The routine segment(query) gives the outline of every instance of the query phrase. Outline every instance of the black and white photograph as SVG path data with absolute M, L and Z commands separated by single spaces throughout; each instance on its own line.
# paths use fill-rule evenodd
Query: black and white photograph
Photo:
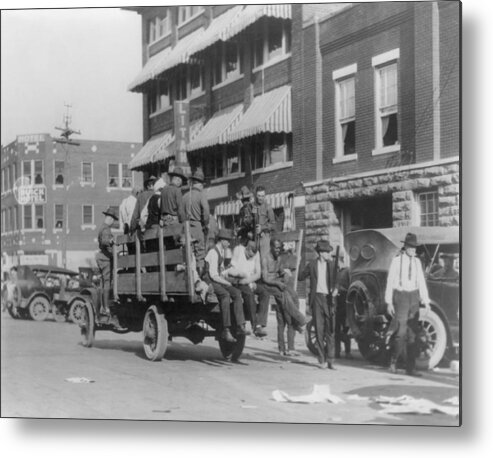
M 462 312 L 484 304 L 461 304 L 462 244 L 461 52 L 463 3 L 457 1 L 352 2 L 135 6 L 1 9 L 1 418 L 8 419 L 143 420 L 149 421 L 453 427 L 462 426 Z

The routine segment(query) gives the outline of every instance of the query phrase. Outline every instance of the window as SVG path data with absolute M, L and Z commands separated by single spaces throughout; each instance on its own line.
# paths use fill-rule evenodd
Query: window
M 12 186 L 13 187 L 18 177 L 17 167 L 17 163 L 15 163 L 12 165 L 13 171 L 13 180 L 11 184 Z
M 172 105 L 171 90 L 171 86 L 167 80 L 157 80 L 153 91 L 149 93 L 148 97 L 149 111 L 150 114 L 156 113 L 164 110 Z
M 216 85 L 231 78 L 234 78 L 243 74 L 243 49 L 241 43 L 235 42 L 220 42 L 216 45 L 214 59 L 214 84 Z
M 399 50 L 397 49 L 376 57 L 372 59 L 375 69 L 375 86 L 376 128 L 375 149 L 379 152 L 387 152 L 398 151 L 399 147 L 398 102 L 398 67 L 397 60 L 399 56 Z
M 13 172 L 14 170 L 13 165 L 8 167 L 8 188 L 9 190 L 13 188 L 14 184 L 14 176 Z
M 13 229 L 14 231 L 18 230 L 18 207 L 16 206 L 14 207 L 13 208 Z
M 54 209 L 54 228 L 57 229 L 63 229 L 64 225 L 64 206 L 61 204 L 55 204 Z
M 42 229 L 45 227 L 44 220 L 44 205 L 35 205 L 34 204 L 35 212 L 36 229 Z
M 253 170 L 268 167 L 272 165 L 284 163 L 292 161 L 292 138 L 291 134 L 279 133 L 268 133 L 262 136 L 257 136 L 252 145 L 253 149 L 253 162 L 252 166 Z
M 5 218 L 6 210 L 1 210 L 1 232 L 2 234 L 5 233 Z
M 5 181 L 6 169 L 4 168 L 2 169 L 1 170 L 1 191 L 3 194 L 6 190 L 6 185 Z
M 230 144 L 225 147 L 226 151 L 226 174 L 231 175 L 236 174 L 242 172 L 241 154 L 240 145 L 236 144 Z
M 22 162 L 22 175 L 28 178 L 31 184 L 39 185 L 44 183 L 44 164 L 42 160 L 33 160 L 31 161 L 27 160 Z
M 190 77 L 190 90 L 192 96 L 203 92 L 204 84 L 204 76 L 205 66 L 197 64 L 193 64 L 189 67 Z
M 44 161 L 37 160 L 35 161 L 34 162 L 34 184 L 39 185 L 37 184 L 42 184 L 44 183 L 43 162 Z
M 33 205 L 24 205 L 23 207 L 22 205 L 23 213 L 23 229 L 33 229 Z
M 119 177 L 119 164 L 108 164 L 108 186 L 116 188 L 119 187 L 120 182 Z
M 62 161 L 55 161 L 54 164 L 54 184 L 57 185 L 63 185 L 64 183 L 64 169 L 65 163 Z
M 9 210 L 9 222 L 10 222 L 9 226 L 9 230 L 12 231 L 16 230 L 16 229 L 14 210 L 15 207 L 11 207 Z
M 178 18 L 178 24 L 180 25 L 197 15 L 203 11 L 203 7 L 201 6 L 181 6 L 179 7 Z
M 84 183 L 92 183 L 93 181 L 93 163 L 91 162 L 82 162 L 82 177 L 81 182 Z
M 420 215 L 420 226 L 438 226 L 438 191 L 430 191 L 428 192 L 423 192 L 418 194 L 418 200 Z
M 22 161 L 22 175 L 28 179 L 29 179 L 29 183 L 32 183 L 31 163 L 31 161 Z
M 149 43 L 152 43 L 170 34 L 171 32 L 171 26 L 170 15 L 168 9 L 165 12 L 149 21 Z
M 133 177 L 132 173 L 129 169 L 127 164 L 108 164 L 108 188 L 131 188 L 133 185 Z
M 82 224 L 86 226 L 90 226 L 94 225 L 93 205 L 83 205 L 82 210 Z
M 176 84 L 176 100 L 183 100 L 187 99 L 187 87 L 188 83 L 187 78 L 187 68 L 183 66 L 182 66 L 177 73 Z
M 290 21 L 278 20 L 273 19 L 268 21 L 258 21 L 255 25 L 253 29 L 252 52 L 254 68 L 274 60 L 281 59 L 291 53 L 291 25 Z

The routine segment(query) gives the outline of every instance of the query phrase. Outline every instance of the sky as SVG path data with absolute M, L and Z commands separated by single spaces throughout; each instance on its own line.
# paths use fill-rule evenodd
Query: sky
M 54 127 L 62 125 L 66 104 L 71 104 L 72 127 L 81 131 L 80 139 L 142 142 L 142 94 L 127 92 L 128 85 L 142 68 L 141 51 L 141 20 L 137 13 L 114 8 L 88 8 L 81 9 L 17 10 L 1 11 L 1 144 L 5 145 L 15 140 L 17 135 L 36 133 L 58 134 Z

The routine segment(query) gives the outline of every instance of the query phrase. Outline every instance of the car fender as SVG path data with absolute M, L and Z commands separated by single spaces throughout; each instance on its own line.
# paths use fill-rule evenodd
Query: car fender
M 100 296 L 98 288 L 93 287 L 92 287 L 82 289 L 78 294 L 71 299 L 71 303 L 76 299 L 81 299 L 85 301 L 90 303 L 94 311 L 99 309 Z
M 31 294 L 28 299 L 23 299 L 22 298 L 20 307 L 23 308 L 27 308 L 35 298 L 39 297 L 43 297 L 48 301 L 51 306 L 52 304 L 52 298 L 51 298 L 45 293 L 40 291 L 36 291 Z

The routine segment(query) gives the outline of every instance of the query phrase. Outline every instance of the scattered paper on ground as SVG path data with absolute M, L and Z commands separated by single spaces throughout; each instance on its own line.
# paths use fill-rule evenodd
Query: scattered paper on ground
M 258 407 L 254 405 L 241 405 L 241 408 L 246 409 L 255 409 Z
M 357 394 L 350 394 L 352 395 L 348 395 L 346 399 L 348 400 L 355 401 L 368 401 L 369 399 L 369 397 L 363 396 L 361 396 Z
M 83 377 L 73 377 L 65 379 L 65 381 L 72 383 L 83 384 L 89 383 L 93 383 L 96 381 Z
M 454 396 L 450 398 L 443 401 L 444 404 L 450 404 L 454 406 L 459 406 L 459 398 L 458 396 Z
M 387 405 L 378 413 L 385 414 L 390 414 L 403 413 L 429 415 L 435 412 L 443 413 L 448 415 L 455 416 L 459 416 L 459 408 L 455 406 L 442 406 L 426 399 L 416 399 L 407 395 L 397 397 L 379 396 L 373 399 L 376 403 Z
M 305 404 L 322 403 L 329 402 L 335 404 L 344 403 L 344 401 L 339 397 L 335 395 L 331 394 L 329 385 L 314 385 L 313 389 L 311 394 L 298 396 L 292 396 L 284 392 L 279 390 L 275 390 L 272 392 L 272 396 L 275 401 L 280 402 L 302 403 Z

